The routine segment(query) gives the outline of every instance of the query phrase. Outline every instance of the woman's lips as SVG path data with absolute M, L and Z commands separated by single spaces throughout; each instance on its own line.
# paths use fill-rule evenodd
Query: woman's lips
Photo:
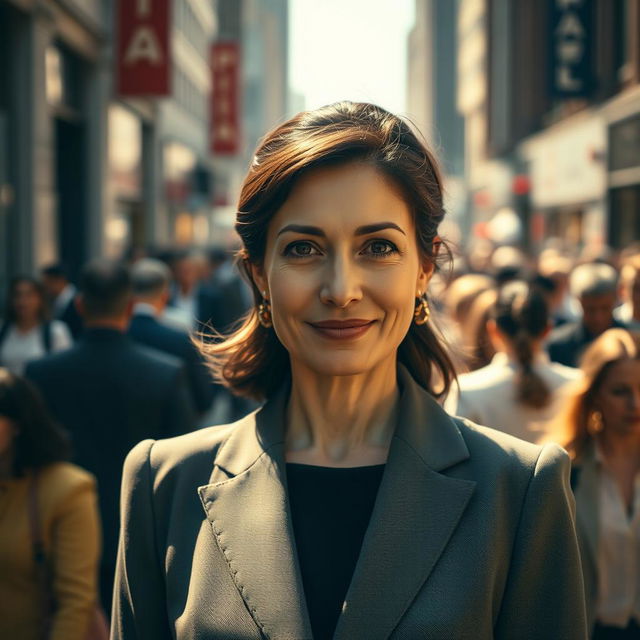
M 367 332 L 374 323 L 374 320 L 352 319 L 353 320 L 336 321 L 334 320 L 308 323 L 311 327 L 324 337 L 336 340 L 344 340 L 356 338 Z

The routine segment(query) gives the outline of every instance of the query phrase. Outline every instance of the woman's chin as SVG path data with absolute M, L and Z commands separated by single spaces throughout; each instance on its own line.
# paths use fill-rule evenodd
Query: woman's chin
M 317 375 L 326 376 L 351 376 L 367 374 L 371 372 L 381 364 L 378 359 L 373 360 L 370 354 L 343 351 L 335 352 L 324 351 L 326 352 L 316 354 L 308 353 L 302 361 L 304 367 Z

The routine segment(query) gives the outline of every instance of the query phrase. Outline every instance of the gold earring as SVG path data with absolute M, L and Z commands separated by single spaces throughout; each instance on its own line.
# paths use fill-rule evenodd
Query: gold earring
M 430 309 L 425 295 L 420 295 L 416 297 L 416 303 L 414 313 L 414 321 L 416 325 L 422 325 L 426 324 L 429 320 L 430 316 Z
M 262 303 L 258 307 L 258 319 L 260 323 L 264 328 L 268 328 L 272 327 L 271 307 L 268 299 L 264 298 Z
M 588 422 L 587 427 L 588 431 L 592 436 L 597 434 L 603 431 L 604 427 L 603 417 L 600 411 L 594 410 L 596 411 L 591 412 L 588 418 Z

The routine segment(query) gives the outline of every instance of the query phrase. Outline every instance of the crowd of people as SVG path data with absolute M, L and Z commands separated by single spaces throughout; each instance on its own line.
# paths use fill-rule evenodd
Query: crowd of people
M 84 639 L 87 626 L 95 620 L 97 603 L 109 614 L 118 540 L 121 467 L 129 450 L 141 440 L 167 438 L 214 423 L 231 421 L 254 407 L 215 384 L 202 352 L 240 319 L 252 303 L 226 254 L 216 251 L 208 257 L 188 252 L 142 257 L 131 263 L 94 260 L 84 267 L 76 289 L 58 264 L 43 269 L 39 278 L 24 276 L 11 281 L 0 331 L 0 597 L 6 612 L 0 620 L 0 637 L 36 639 L 46 623 L 51 639 Z M 640 540 L 640 248 L 570 262 L 565 252 L 549 248 L 534 261 L 512 247 L 500 247 L 486 256 L 483 264 L 458 258 L 454 271 L 433 282 L 430 297 L 458 370 L 458 382 L 443 401 L 446 411 L 535 443 L 557 442 L 570 453 L 588 617 L 594 638 L 609 638 L 613 627 L 630 638 L 640 633 Z M 39 562 L 49 567 L 44 579 L 39 578 Z M 49 612 L 41 602 L 56 602 Z

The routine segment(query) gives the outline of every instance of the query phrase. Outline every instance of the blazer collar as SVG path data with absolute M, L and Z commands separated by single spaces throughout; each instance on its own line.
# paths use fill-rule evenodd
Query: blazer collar
M 366 624 L 368 638 L 387 638 L 428 577 L 450 538 L 473 492 L 476 483 L 448 477 L 440 472 L 468 458 L 468 449 L 457 426 L 430 395 L 416 384 L 404 367 L 398 366 L 398 381 L 401 389 L 399 418 L 375 506 L 334 637 L 343 640 L 360 636 Z M 209 484 L 199 488 L 201 500 L 219 546 L 226 558 L 237 587 L 254 619 L 265 635 L 271 639 L 312 638 L 312 633 L 305 601 L 287 496 L 284 442 L 284 422 L 289 390 L 286 386 L 261 409 L 239 422 L 217 455 Z

